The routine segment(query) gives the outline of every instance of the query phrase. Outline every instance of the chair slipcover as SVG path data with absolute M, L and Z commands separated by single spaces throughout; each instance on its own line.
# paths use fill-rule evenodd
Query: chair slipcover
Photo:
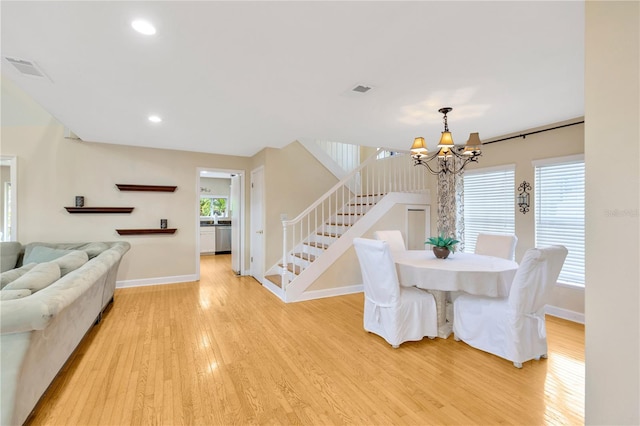
M 514 260 L 515 254 L 515 249 L 517 242 L 517 236 L 510 234 L 498 234 L 480 233 L 477 237 L 475 248 L 475 254 L 499 257 L 510 260 Z
M 546 357 L 547 351 L 545 316 L 544 309 L 567 255 L 567 249 L 562 246 L 552 246 L 547 248 L 527 250 L 516 274 L 508 298 L 494 298 L 464 294 L 454 300 L 454 318 L 453 331 L 456 340 L 461 340 L 474 347 L 512 361 L 519 369 L 525 361 Z
M 402 251 L 406 250 L 405 242 L 402 235 L 400 231 L 396 230 L 382 230 L 380 231 L 375 231 L 374 234 L 375 239 L 385 241 L 389 244 L 390 250 L 393 252 L 398 251 Z
M 360 238 L 354 238 L 354 246 L 360 263 L 363 280 L 365 300 L 363 324 L 366 331 L 379 335 L 395 348 L 405 341 L 417 341 L 426 336 L 433 337 L 438 335 L 436 303 L 434 297 L 429 293 L 414 287 L 400 287 L 394 262 L 387 242 Z

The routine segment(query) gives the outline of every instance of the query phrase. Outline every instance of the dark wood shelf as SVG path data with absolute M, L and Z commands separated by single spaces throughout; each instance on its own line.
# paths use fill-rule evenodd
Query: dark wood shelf
M 127 184 L 116 184 L 116 185 L 120 191 L 141 191 L 164 192 L 174 192 L 178 186 L 147 185 Z
M 64 207 L 70 213 L 130 213 L 133 211 L 134 207 Z
M 177 229 L 175 228 L 169 229 L 165 229 L 158 228 L 154 229 L 115 229 L 119 235 L 137 235 L 158 234 L 174 234 Z

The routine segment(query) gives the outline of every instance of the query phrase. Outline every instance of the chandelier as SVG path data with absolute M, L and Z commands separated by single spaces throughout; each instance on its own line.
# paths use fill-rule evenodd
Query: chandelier
M 481 147 L 482 143 L 479 137 L 479 133 L 471 133 L 468 140 L 464 146 L 455 145 L 448 127 L 447 115 L 454 108 L 448 107 L 443 107 L 437 111 L 443 114 L 444 130 L 441 135 L 440 141 L 437 147 L 440 148 L 435 152 L 429 154 L 424 137 L 416 137 L 411 148 L 411 155 L 414 160 L 414 165 L 423 165 L 433 174 L 459 174 L 469 162 L 477 162 L 481 154 Z M 434 160 L 436 161 L 433 168 L 429 163 Z

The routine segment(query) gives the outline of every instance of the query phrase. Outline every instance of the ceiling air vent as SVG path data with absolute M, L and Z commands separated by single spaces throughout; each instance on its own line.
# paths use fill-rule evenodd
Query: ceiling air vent
M 47 75 L 41 70 L 35 62 L 16 58 L 5 56 L 4 58 L 16 68 L 21 74 L 41 78 L 49 79 Z
M 369 92 L 367 91 L 371 90 L 371 87 L 363 85 L 358 85 L 352 89 L 353 92 L 364 93 Z

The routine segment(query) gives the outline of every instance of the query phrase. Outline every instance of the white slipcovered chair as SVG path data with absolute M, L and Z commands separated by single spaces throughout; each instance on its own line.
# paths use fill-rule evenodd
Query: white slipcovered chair
M 455 340 L 461 340 L 473 347 L 509 360 L 518 368 L 522 368 L 522 363 L 532 359 L 547 358 L 546 326 L 544 309 L 567 255 L 567 249 L 563 246 L 553 246 L 545 248 L 527 250 L 515 275 L 508 298 L 495 298 L 465 294 L 459 295 L 454 302 L 454 319 L 453 330 Z
M 401 251 L 405 251 L 406 249 L 405 243 L 402 235 L 399 230 L 380 230 L 374 232 L 374 238 L 377 240 L 387 241 L 392 252 Z
M 414 287 L 401 287 L 398 280 L 395 264 L 392 258 L 388 242 L 383 241 L 359 238 L 354 238 L 354 245 L 360 264 L 364 287 L 364 313 L 363 324 L 366 331 L 379 335 L 395 348 L 405 341 L 419 341 L 425 336 L 433 338 L 438 334 L 436 303 L 434 297 L 429 293 Z
M 502 234 L 480 233 L 477 237 L 474 253 L 477 254 L 498 257 L 510 260 L 514 260 L 517 241 L 517 237 L 512 234 Z

